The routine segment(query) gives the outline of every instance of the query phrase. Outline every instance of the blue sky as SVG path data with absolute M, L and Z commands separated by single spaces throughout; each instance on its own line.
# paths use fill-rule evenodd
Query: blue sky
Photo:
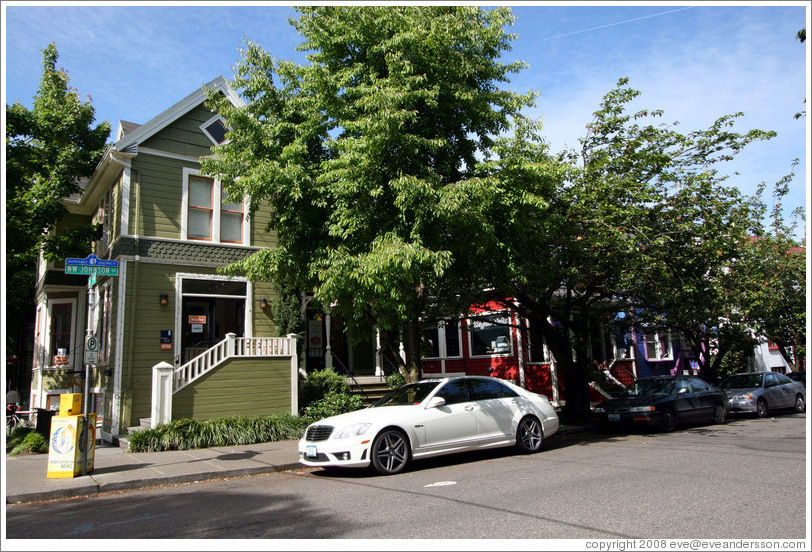
M 636 106 L 664 109 L 663 123 L 678 121 L 683 132 L 705 128 L 724 113 L 745 112 L 735 128 L 740 131 L 756 128 L 778 132 L 772 141 L 750 145 L 724 171 L 732 175 L 727 182 L 751 194 L 759 182 L 773 183 L 788 172 L 794 158 L 800 159 L 787 209 L 808 205 L 809 118 L 797 120 L 792 115 L 807 108 L 803 98 L 809 98 L 809 40 L 804 45 L 794 38 L 798 30 L 809 26 L 810 2 L 758 3 L 708 3 L 512 2 L 517 21 L 510 31 L 518 35 L 505 60 L 524 60 L 530 67 L 514 77 L 509 87 L 519 92 L 534 90 L 541 93 L 532 114 L 543 117 L 545 135 L 555 150 L 575 145 L 603 96 L 625 75 L 642 94 Z M 136 2 L 123 3 L 3 2 L 3 97 L 7 105 L 17 100 L 30 107 L 41 76 L 41 48 L 54 41 L 60 54 L 58 65 L 68 70 L 72 85 L 84 95 L 90 95 L 99 121 L 108 120 L 114 129 L 119 119 L 143 123 L 220 74 L 231 80 L 244 38 L 259 42 L 276 57 L 304 62 L 304 53 L 294 51 L 300 39 L 286 20 L 297 13 L 286 3 L 235 2 L 227 4 Z

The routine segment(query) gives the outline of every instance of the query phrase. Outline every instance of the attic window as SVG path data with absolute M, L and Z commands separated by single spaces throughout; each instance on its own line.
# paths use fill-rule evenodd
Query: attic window
M 220 145 L 226 141 L 226 134 L 228 130 L 223 120 L 220 116 L 215 116 L 200 127 L 210 140 L 216 145 Z

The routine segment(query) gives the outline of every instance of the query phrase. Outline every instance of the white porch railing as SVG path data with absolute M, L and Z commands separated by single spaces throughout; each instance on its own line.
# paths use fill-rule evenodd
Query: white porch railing
M 288 357 L 295 353 L 295 337 L 238 337 L 231 333 L 226 335 L 225 339 L 198 355 L 175 370 L 173 380 L 173 393 L 176 393 L 221 364 L 229 358 L 240 357 Z
M 151 427 L 171 421 L 172 395 L 191 384 L 229 359 L 236 358 L 262 357 L 266 358 L 279 357 L 291 358 L 292 382 L 292 391 L 294 403 L 298 402 L 296 395 L 298 360 L 296 349 L 296 334 L 291 334 L 286 337 L 239 337 L 229 332 L 224 340 L 211 347 L 176 369 L 164 362 L 153 367 Z

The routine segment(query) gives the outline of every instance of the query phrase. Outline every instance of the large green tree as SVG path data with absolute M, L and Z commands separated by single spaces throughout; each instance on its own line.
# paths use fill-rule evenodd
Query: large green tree
M 473 178 L 481 157 L 494 145 L 494 137 L 510 128 L 512 119 L 534 100 L 532 94 L 520 95 L 501 88 L 524 64 L 499 62 L 513 38 L 504 28 L 514 20 L 509 10 L 442 6 L 398 7 L 331 7 L 303 7 L 293 25 L 305 40 L 299 49 L 309 52 L 305 66 L 275 59 L 258 44 L 247 44 L 233 82 L 248 102 L 244 110 L 213 99 L 230 124 L 229 143 L 217 148 L 217 155 L 203 164 L 207 173 L 219 175 L 232 193 L 249 195 L 252 209 L 267 203 L 274 214 L 270 225 L 278 236 L 278 248 L 261 252 L 231 268 L 254 278 L 277 281 L 284 287 L 314 292 L 316 298 L 341 316 L 351 337 L 359 337 L 377 328 L 404 338 L 412 377 L 419 373 L 421 321 L 429 312 L 455 313 L 458 303 L 437 301 L 465 263 L 454 264 L 456 250 L 480 247 L 476 235 L 460 233 L 472 229 L 463 218 L 472 198 L 494 182 Z
M 788 220 L 784 214 L 783 202 L 793 178 L 796 160 L 790 173 L 775 184 L 772 194 L 773 202 L 770 210 L 763 197 L 766 187 L 762 184 L 752 199 L 752 225 L 747 237 L 742 242 L 741 255 L 732 266 L 730 274 L 730 292 L 739 307 L 737 311 L 743 321 L 757 336 L 766 338 L 777 346 L 782 356 L 792 370 L 802 369 L 806 356 L 806 247 L 795 237 L 798 224 L 803 221 L 803 209 L 798 207 Z
M 550 171 L 562 171 L 562 166 L 569 166 L 562 178 L 553 179 L 557 187 L 546 196 L 550 203 L 537 218 L 517 210 L 513 216 L 503 216 L 496 228 L 505 253 L 500 265 L 479 264 L 493 269 L 489 297 L 519 312 L 544 337 L 566 382 L 565 419 L 583 420 L 589 412 L 588 386 L 591 341 L 600 323 L 614 319 L 618 313 L 634 310 L 652 327 L 663 317 L 679 329 L 705 325 L 728 311 L 707 309 L 689 316 L 690 307 L 701 304 L 709 286 L 705 279 L 708 265 L 721 269 L 735 242 L 737 192 L 725 188 L 713 166 L 732 157 L 751 141 L 768 138 L 772 134 L 756 130 L 741 135 L 730 128 L 737 115 L 722 117 L 706 130 L 680 133 L 676 125 L 654 124 L 662 112 L 650 110 L 629 111 L 629 104 L 641 94 L 621 79 L 617 87 L 605 96 L 582 140 L 580 151 L 539 158 Z M 690 299 L 684 306 L 677 298 Z
M 6 231 L 7 317 L 9 354 L 17 351 L 17 334 L 13 329 L 18 328 L 21 312 L 33 303 L 36 259 L 41 249 L 47 259 L 61 259 L 67 256 L 87 254 L 92 240 L 98 235 L 97 229 L 88 225 L 76 227 L 58 237 L 49 236 L 49 232 L 67 212 L 61 200 L 80 191 L 79 180 L 90 176 L 103 152 L 110 128 L 106 121 L 93 127 L 95 112 L 89 98 L 83 102 L 77 90 L 71 88 L 67 71 L 56 67 L 58 53 L 54 43 L 43 49 L 43 72 L 32 110 L 19 103 L 6 106 Z

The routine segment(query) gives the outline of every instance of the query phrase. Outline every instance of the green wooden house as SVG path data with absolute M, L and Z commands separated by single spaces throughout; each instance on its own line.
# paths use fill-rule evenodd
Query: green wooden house
M 85 391 L 85 339 L 90 334 L 97 342 L 96 360 L 88 380 L 88 410 L 99 415 L 102 440 L 116 442 L 131 427 L 149 423 L 156 401 L 153 379 L 156 365 L 172 366 L 172 396 L 169 417 L 205 419 L 235 414 L 247 415 L 297 411 L 297 364 L 295 338 L 280 337 L 267 306 L 274 292 L 272 285 L 219 274 L 217 269 L 275 244 L 275 234 L 266 232 L 268 213 L 247 214 L 245 202 L 233 202 L 224 197 L 219 181 L 200 172 L 200 158 L 212 154 L 212 146 L 226 140 L 225 121 L 206 107 L 206 90 L 217 90 L 236 105 L 245 105 L 223 77 L 217 77 L 141 126 L 120 120 L 114 141 L 79 195 L 65 200 L 69 211 L 54 232 L 89 221 L 103 226 L 103 236 L 92 248 L 97 259 L 118 262 L 117 276 L 66 274 L 64 262 L 39 264 L 35 350 L 30 397 L 31 408 L 57 409 L 60 394 Z

